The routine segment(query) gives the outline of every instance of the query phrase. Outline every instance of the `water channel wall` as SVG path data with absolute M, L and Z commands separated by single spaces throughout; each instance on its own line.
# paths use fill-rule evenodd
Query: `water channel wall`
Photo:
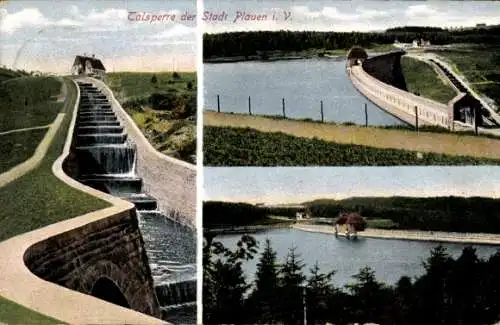
M 109 99 L 114 111 L 122 122 L 126 129 L 128 136 L 137 146 L 137 175 L 142 178 L 144 191 L 158 200 L 159 209 L 167 213 L 177 221 L 193 228 L 195 227 L 196 213 L 196 166 L 165 155 L 160 153 L 152 146 L 132 119 L 124 110 L 107 85 L 101 81 L 93 78 L 87 78 L 83 81 L 92 83 Z
M 404 82 L 404 77 L 401 71 L 401 57 L 403 53 L 399 52 L 393 52 L 372 57 L 365 60 L 360 65 L 347 65 L 347 72 L 349 77 L 356 89 L 381 108 L 405 122 L 416 127 L 418 114 L 418 125 L 430 125 L 439 126 L 449 129 L 452 127 L 453 119 L 453 106 L 447 105 L 419 96 L 410 93 L 406 91 L 406 85 Z
M 24 256 L 25 263 L 33 273 L 45 280 L 85 294 L 93 295 L 100 290 L 97 286 L 100 279 L 110 280 L 122 294 L 126 301 L 125 307 L 159 318 L 161 314 L 156 296 L 143 242 L 138 226 L 134 208 L 110 216 L 90 223 L 84 226 L 62 233 L 42 242 L 37 243 L 28 249 Z M 112 301 L 117 301 L 116 297 L 104 296 Z
M 0 243 L 0 295 L 6 298 L 43 314 L 71 324 L 165 324 L 160 318 L 161 313 L 138 224 L 134 204 L 83 185 L 70 177 L 63 171 L 63 162 L 70 153 L 80 96 L 80 92 L 75 82 L 77 97 L 63 153 L 53 165 L 52 170 L 55 176 L 68 185 L 108 202 L 110 207 L 47 226 L 12 238 Z

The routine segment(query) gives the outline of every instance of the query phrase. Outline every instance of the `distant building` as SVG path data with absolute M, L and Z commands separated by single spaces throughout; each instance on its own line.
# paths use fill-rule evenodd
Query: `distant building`
M 484 23 L 478 23 L 477 25 L 476 23 L 476 28 L 485 28 L 488 26 Z
M 304 210 L 303 210 L 296 212 L 296 220 L 298 220 L 309 219 L 310 217 L 308 213 Z
M 95 77 L 100 79 L 104 79 L 105 77 L 106 70 L 101 60 L 96 58 L 94 54 L 90 57 L 85 55 L 76 55 L 72 68 L 72 75 L 85 75 Z

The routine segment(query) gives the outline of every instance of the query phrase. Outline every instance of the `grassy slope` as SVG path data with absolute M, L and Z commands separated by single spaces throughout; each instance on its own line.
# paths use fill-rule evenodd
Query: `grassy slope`
M 40 325 L 59 324 L 63 324 L 62 322 L 49 317 L 43 315 L 35 311 L 29 310 L 24 307 L 6 299 L 0 296 L 0 323 L 11 324 L 21 324 Z
M 500 46 L 463 46 L 459 48 L 442 51 L 434 51 L 439 55 L 443 57 L 454 66 L 457 72 L 465 76 L 470 84 L 471 83 L 472 88 L 494 100 L 500 110 Z M 475 83 L 483 83 L 481 84 L 473 84 Z
M 72 110 L 76 96 L 76 88 L 68 80 L 68 96 L 62 112 L 66 113 L 63 123 L 57 132 L 46 156 L 38 168 L 0 189 L 0 232 L 0 242 L 16 235 L 26 232 L 60 221 L 81 215 L 89 212 L 107 207 L 108 203 L 79 191 L 67 185 L 54 176 L 51 169 L 54 162 L 62 152 L 72 116 Z M 55 320 L 0 297 L 0 323 L 15 324 L 62 324 L 63 322 Z
M 450 165 L 500 164 L 499 160 L 475 158 L 463 156 L 454 156 L 430 153 L 424 153 L 422 158 L 418 158 L 416 152 L 394 149 L 383 149 L 351 144 L 342 144 L 316 139 L 309 139 L 278 133 L 261 132 L 248 128 L 213 127 L 204 126 L 204 164 L 208 166 L 298 166 L 335 165 L 339 166 L 352 165 Z
M 457 95 L 451 86 L 440 79 L 436 71 L 428 64 L 422 61 L 408 57 L 403 57 L 401 63 L 408 91 L 412 93 L 420 93 L 421 96 L 446 104 Z
M 0 173 L 2 173 L 17 165 L 30 158 L 34 153 L 38 145 L 43 138 L 47 131 L 47 127 L 43 129 L 39 129 L 0 135 L 0 156 L 3 158 L 0 161 Z
M 170 117 L 171 113 L 167 111 L 159 111 L 151 109 L 144 105 L 143 109 L 132 109 L 125 107 L 126 110 L 156 149 L 165 154 L 193 163 L 195 163 L 194 157 L 196 149 L 196 126 L 194 121 L 182 119 L 173 119 Z M 157 79 L 157 84 L 150 83 L 153 73 L 143 73 L 121 72 L 108 74 L 108 84 L 122 105 L 128 101 L 136 99 L 142 99 L 146 100 L 151 94 L 164 91 L 168 89 L 174 89 L 179 97 L 188 94 L 196 95 L 196 72 L 180 72 L 180 79 L 174 79 L 171 72 L 156 73 Z M 193 85 L 193 89 L 188 90 L 187 85 L 190 81 Z
M 67 106 L 65 105 L 63 111 L 66 115 L 63 122 L 54 139 L 44 159 L 38 168 L 0 189 L 0 237 L 0 241 L 4 240 L 16 235 L 26 232 L 60 221 L 78 216 L 89 212 L 107 207 L 108 203 L 87 194 L 81 192 L 65 184 L 54 175 L 51 169 L 54 162 L 62 153 L 69 125 L 71 121 L 73 104 L 76 99 L 76 88 L 68 81 L 68 88 Z
M 0 132 L 15 129 L 46 125 L 52 122 L 62 107 L 62 103 L 58 103 L 50 97 L 59 94 L 61 85 L 60 81 L 53 77 L 22 77 L 20 78 L 13 78 L 0 82 Z

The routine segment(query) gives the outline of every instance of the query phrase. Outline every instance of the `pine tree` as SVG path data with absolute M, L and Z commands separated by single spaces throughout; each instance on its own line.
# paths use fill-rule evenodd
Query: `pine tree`
M 156 86 L 158 81 L 157 78 L 156 74 L 153 74 L 152 78 L 151 79 L 151 83 L 155 86 Z
M 276 308 L 277 302 L 276 296 L 278 292 L 278 279 L 279 271 L 276 256 L 276 252 L 272 249 L 271 244 L 269 239 L 266 238 L 264 250 L 257 265 L 256 279 L 255 282 L 256 287 L 252 296 L 252 300 L 255 307 L 255 314 L 259 316 L 257 321 L 269 324 L 274 322 L 278 317 Z
M 360 269 L 359 273 L 353 276 L 356 281 L 355 283 L 347 285 L 347 288 L 355 298 L 356 305 L 355 314 L 357 322 L 373 322 L 386 324 L 388 322 L 380 321 L 386 314 L 383 310 L 388 308 L 390 302 L 388 301 L 389 293 L 384 286 L 384 285 L 376 280 L 375 273 L 371 268 L 366 266 Z
M 289 251 L 285 262 L 282 266 L 280 272 L 280 302 L 279 307 L 281 319 L 285 324 L 298 324 L 302 323 L 304 309 L 303 302 L 303 289 L 304 281 L 306 278 L 302 271 L 305 265 L 299 254 L 296 253 L 296 247 L 292 247 Z
M 328 303 L 333 294 L 336 292 L 331 282 L 333 277 L 336 272 L 332 271 L 328 273 L 321 273 L 321 272 L 317 261 L 314 266 L 310 270 L 311 274 L 307 282 L 306 297 L 307 317 L 308 323 L 316 324 L 317 323 L 325 323 L 328 321 L 327 317 L 329 308 Z

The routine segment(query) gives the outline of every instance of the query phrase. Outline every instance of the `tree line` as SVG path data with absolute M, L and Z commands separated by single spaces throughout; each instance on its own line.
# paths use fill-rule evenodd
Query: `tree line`
M 492 324 L 500 319 L 500 279 L 497 275 L 500 270 L 500 251 L 486 259 L 480 259 L 472 247 L 464 248 L 461 256 L 455 259 L 441 246 L 432 249 L 429 256 L 423 263 L 425 273 L 414 279 L 404 276 L 394 285 L 388 285 L 377 280 L 373 270 L 368 267 L 361 268 L 358 274 L 354 275 L 352 283 L 342 287 L 332 285 L 335 269 L 325 273 L 320 270 L 317 264 L 311 267 L 308 275 L 304 274 L 306 266 L 295 249 L 291 248 L 284 261 L 280 263 L 270 241 L 266 240 L 263 251 L 258 257 L 257 269 L 254 281 L 247 281 L 243 271 L 243 263 L 257 256 L 258 244 L 252 236 L 243 235 L 234 250 L 228 249 L 212 237 L 206 237 L 203 250 L 203 324 L 235 324 L 255 323 L 276 324 L 303 324 L 305 315 L 308 324 L 343 324 L 373 322 L 386 325 L 449 324 L 475 325 L 480 324 Z
M 384 197 L 380 198 L 368 197 L 360 197 L 341 200 L 318 200 L 302 203 L 303 208 L 290 207 L 274 208 L 243 203 L 213 202 L 204 202 L 203 208 L 204 226 L 208 228 L 223 225 L 242 226 L 265 222 L 269 215 L 277 215 L 293 218 L 298 211 L 304 211 L 314 218 L 337 218 L 341 212 L 358 212 L 366 219 L 390 219 L 396 224 L 395 229 L 406 229 L 439 231 L 500 233 L 500 200 L 492 198 L 476 197 L 450 197 L 426 197 L 422 198 L 408 197 Z
M 214 34 L 204 34 L 203 41 L 203 58 L 260 55 L 264 52 L 277 51 L 298 52 L 310 49 L 322 49 L 327 50 L 348 49 L 355 45 L 369 47 L 375 44 L 392 44 L 396 39 L 400 42 L 410 43 L 414 40 L 422 38 L 436 45 L 455 43 L 496 44 L 500 43 L 500 26 L 493 26 L 486 28 L 453 29 L 444 29 L 432 27 L 409 27 L 394 28 L 381 32 L 330 32 L 308 31 L 290 31 L 286 30 L 276 31 L 235 32 Z

